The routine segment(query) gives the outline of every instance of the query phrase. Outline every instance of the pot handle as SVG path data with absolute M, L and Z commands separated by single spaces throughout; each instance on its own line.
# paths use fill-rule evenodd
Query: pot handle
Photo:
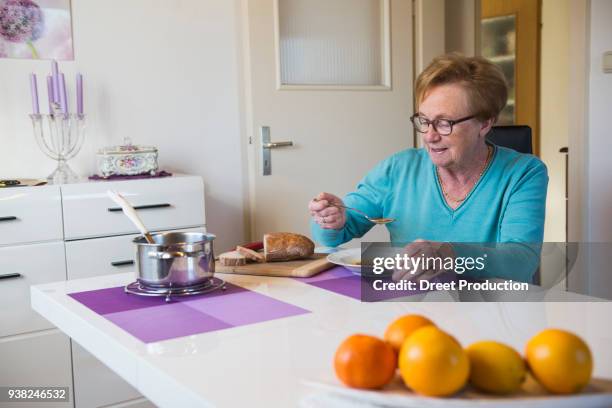
M 151 251 L 146 255 L 150 258 L 165 260 L 169 259 L 185 257 L 195 257 L 204 255 L 207 253 L 204 251 L 189 252 L 175 251 L 165 251 L 159 252 Z

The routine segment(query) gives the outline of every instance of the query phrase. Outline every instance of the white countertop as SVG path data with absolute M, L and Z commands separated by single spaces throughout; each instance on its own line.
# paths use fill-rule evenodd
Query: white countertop
M 218 275 L 232 283 L 306 309 L 313 313 L 154 343 L 145 344 L 67 295 L 71 293 L 124 285 L 135 280 L 134 272 L 33 286 L 31 290 L 33 308 L 113 370 L 159 407 L 290 407 L 297 406 L 301 398 L 312 391 L 301 382 L 307 380 L 334 381 L 332 361 L 336 347 L 348 335 L 359 332 L 382 336 L 386 327 L 394 318 L 406 313 L 422 313 L 454 335 L 465 345 L 478 340 L 493 339 L 502 341 L 522 351 L 527 340 L 545 327 L 558 327 L 572 330 L 588 341 L 595 358 L 595 376 L 612 378 L 612 330 L 609 323 L 612 312 L 612 304 L 605 302 L 541 303 L 506 303 L 400 302 L 365 303 L 287 278 L 228 275 Z

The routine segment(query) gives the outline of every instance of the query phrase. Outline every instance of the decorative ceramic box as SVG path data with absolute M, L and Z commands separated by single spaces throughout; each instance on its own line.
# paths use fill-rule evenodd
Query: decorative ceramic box
M 133 145 L 129 142 L 123 145 L 106 147 L 98 151 L 97 157 L 98 171 L 100 176 L 105 177 L 116 175 L 125 175 L 154 174 L 158 169 L 158 152 L 156 147 L 150 146 L 141 146 Z

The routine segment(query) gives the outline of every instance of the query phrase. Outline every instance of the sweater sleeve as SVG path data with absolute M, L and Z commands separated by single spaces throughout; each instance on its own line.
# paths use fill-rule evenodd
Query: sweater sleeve
M 538 159 L 535 165 L 530 166 L 513 187 L 501 220 L 498 243 L 494 245 L 483 246 L 470 244 L 453 244 L 456 255 L 474 257 L 485 256 L 487 260 L 485 269 L 477 273 L 471 272 L 470 276 L 480 278 L 494 277 L 532 283 L 533 276 L 539 265 L 541 248 L 544 230 L 545 210 L 548 179 L 546 166 Z
M 343 199 L 345 206 L 359 209 L 372 218 L 384 217 L 385 203 L 389 197 L 392 166 L 392 157 L 381 162 L 377 165 L 359 182 L 355 191 L 346 195 Z M 346 222 L 343 228 L 338 230 L 324 229 L 311 219 L 310 223 L 312 235 L 315 241 L 322 245 L 334 247 L 347 242 L 354 238 L 360 238 L 372 228 L 374 224 L 366 219 L 360 214 L 350 210 L 346 210 Z

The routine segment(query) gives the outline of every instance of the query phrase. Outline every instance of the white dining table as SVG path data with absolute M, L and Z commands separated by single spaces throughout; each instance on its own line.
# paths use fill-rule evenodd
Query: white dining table
M 336 383 L 332 364 L 334 352 L 343 339 L 356 332 L 382 336 L 387 326 L 394 318 L 407 313 L 422 313 L 465 345 L 485 338 L 502 341 L 522 351 L 528 339 L 544 328 L 553 327 L 568 329 L 582 336 L 591 347 L 595 359 L 594 376 L 612 378 L 612 304 L 605 302 L 574 301 L 570 302 L 452 302 L 452 297 L 442 292 L 420 297 L 414 302 L 385 302 L 367 303 L 288 278 L 235 275 L 218 275 L 230 283 L 310 311 L 303 314 L 227 329 L 149 343 L 145 343 L 69 296 L 71 293 L 123 286 L 135 280 L 135 272 L 39 285 L 31 287 L 32 307 L 159 407 L 298 407 L 303 398 L 317 391 L 308 385 L 308 381 Z

